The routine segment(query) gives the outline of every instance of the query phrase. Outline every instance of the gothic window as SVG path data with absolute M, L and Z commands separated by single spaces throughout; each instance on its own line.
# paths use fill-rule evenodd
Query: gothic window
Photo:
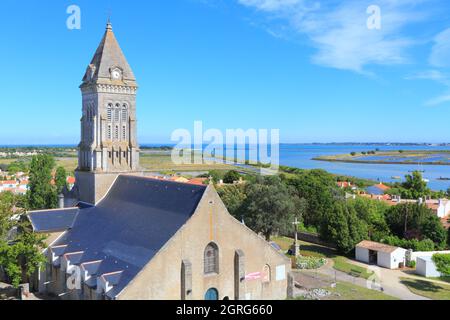
M 112 139 L 112 134 L 111 129 L 112 131 L 111 125 L 108 125 L 107 130 L 107 139 L 110 140 Z
M 204 252 L 204 273 L 205 275 L 212 274 L 218 274 L 219 272 L 219 251 L 218 246 L 214 243 L 211 242 L 206 248 Z
M 116 123 L 120 122 L 120 105 L 118 104 L 116 104 L 116 107 L 114 111 L 114 120 Z
M 119 128 L 117 124 L 115 127 L 114 137 L 117 141 L 119 138 Z
M 107 110 L 107 120 L 108 122 L 112 122 L 112 104 L 109 104 Z
M 128 112 L 127 108 L 128 109 L 126 104 L 123 104 L 122 109 L 122 122 L 124 122 L 124 123 L 128 121 Z

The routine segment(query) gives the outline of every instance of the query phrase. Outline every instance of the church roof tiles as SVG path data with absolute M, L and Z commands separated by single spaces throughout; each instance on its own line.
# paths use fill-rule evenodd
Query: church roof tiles
M 195 211 L 207 187 L 133 176 L 121 175 L 117 179 L 106 197 L 94 207 L 80 209 L 72 225 L 67 231 L 53 246 L 60 248 L 56 251 L 60 256 L 69 253 L 83 253 L 72 256 L 66 255 L 71 264 L 82 265 L 84 269 L 88 269 L 89 274 L 95 273 L 96 277 L 121 272 L 117 281 L 108 281 L 112 287 L 106 294 L 111 298 L 115 298 L 137 274 L 174 235 L 189 219 Z M 30 214 L 30 218 L 35 226 L 35 219 L 40 214 Z M 98 262 L 90 265 L 93 260 Z M 91 280 L 92 285 L 96 284 Z

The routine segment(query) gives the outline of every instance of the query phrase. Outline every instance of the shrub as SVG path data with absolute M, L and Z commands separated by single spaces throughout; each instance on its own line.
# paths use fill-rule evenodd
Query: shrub
M 317 269 L 321 267 L 326 264 L 326 259 L 324 258 L 315 257 L 309 256 L 308 257 L 304 256 L 298 256 L 296 260 L 296 265 L 298 269 Z
M 437 270 L 445 276 L 450 276 L 450 254 L 434 254 L 432 258 L 434 263 L 436 264 L 436 266 Z

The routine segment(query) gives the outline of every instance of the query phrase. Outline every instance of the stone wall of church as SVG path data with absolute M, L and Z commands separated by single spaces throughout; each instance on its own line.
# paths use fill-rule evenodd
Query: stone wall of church
M 118 297 L 118 299 L 170 299 L 174 300 L 185 299 L 203 300 L 207 291 L 212 288 L 217 290 L 219 299 L 285 299 L 287 295 L 287 278 L 291 268 L 290 260 L 278 252 L 263 239 L 257 235 L 230 215 L 213 187 L 208 187 L 194 215 L 188 222 L 160 251 Z M 207 245 L 212 242 L 218 246 L 219 254 L 219 273 L 204 275 L 204 252 Z M 244 278 L 253 273 L 254 279 Z

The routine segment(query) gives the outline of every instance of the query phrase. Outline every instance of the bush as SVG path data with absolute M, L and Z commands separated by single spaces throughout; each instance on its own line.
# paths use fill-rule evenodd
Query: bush
M 450 276 L 450 254 L 434 254 L 432 258 L 433 261 L 436 265 L 437 270 L 443 275 L 446 276 Z
M 317 269 L 321 267 L 326 264 L 327 260 L 324 258 L 315 257 L 309 256 L 308 257 L 304 256 L 298 256 L 296 260 L 296 267 L 299 269 Z
M 414 239 L 409 240 L 405 239 L 400 239 L 399 237 L 393 236 L 389 236 L 379 241 L 390 245 L 395 246 L 401 247 L 407 249 L 411 249 L 415 251 L 434 251 L 435 249 L 435 245 L 433 241 L 429 239 L 420 240 Z
M 416 267 L 416 261 L 410 261 L 407 265 L 407 267 L 415 269 Z

